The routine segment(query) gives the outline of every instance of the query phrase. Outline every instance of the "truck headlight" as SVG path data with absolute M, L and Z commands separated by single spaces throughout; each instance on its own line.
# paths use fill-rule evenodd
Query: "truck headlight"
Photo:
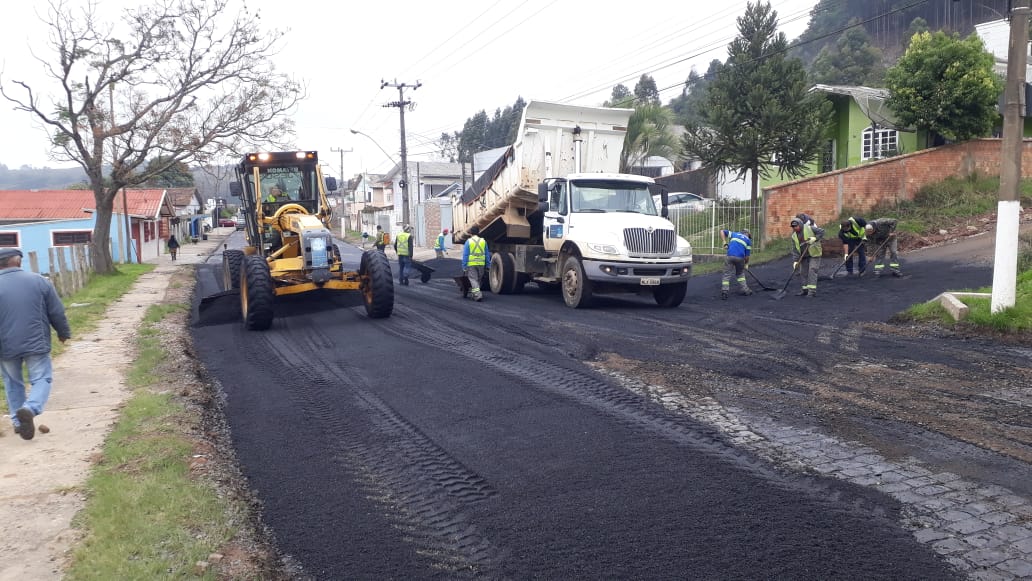
M 679 246 L 677 250 L 677 255 L 683 257 L 692 257 L 692 249 L 690 245 L 688 246 Z
M 618 255 L 619 251 L 616 246 L 609 244 L 587 243 L 588 248 L 594 252 L 602 254 Z

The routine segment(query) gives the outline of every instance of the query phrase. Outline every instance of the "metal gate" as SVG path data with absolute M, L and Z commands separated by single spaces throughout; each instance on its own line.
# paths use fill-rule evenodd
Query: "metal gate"
M 675 226 L 679 235 L 688 240 L 693 248 L 693 254 L 724 254 L 720 230 L 739 231 L 744 228 L 751 228 L 750 224 L 753 207 L 749 201 L 719 200 L 709 200 L 705 208 L 701 210 L 691 207 L 669 207 L 668 218 Z M 752 231 L 754 242 L 762 239 L 764 221 L 762 205 L 757 206 L 759 226 Z

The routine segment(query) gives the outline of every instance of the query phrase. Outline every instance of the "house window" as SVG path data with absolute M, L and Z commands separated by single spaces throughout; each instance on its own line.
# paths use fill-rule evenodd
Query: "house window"
M 828 139 L 825 142 L 821 155 L 820 168 L 820 172 L 824 173 L 832 171 L 836 169 L 835 165 L 836 151 L 836 143 L 834 139 Z
M 878 128 L 875 125 L 864 129 L 862 136 L 862 143 L 861 160 L 864 161 L 874 160 L 892 156 L 898 154 L 898 130 Z
M 20 246 L 19 241 L 19 233 L 16 231 L 8 231 L 6 232 L 0 232 L 0 247 L 14 247 L 16 248 Z
M 58 231 L 52 232 L 52 246 L 66 246 L 78 244 L 85 244 L 91 242 L 92 232 L 89 230 L 84 230 L 80 231 Z

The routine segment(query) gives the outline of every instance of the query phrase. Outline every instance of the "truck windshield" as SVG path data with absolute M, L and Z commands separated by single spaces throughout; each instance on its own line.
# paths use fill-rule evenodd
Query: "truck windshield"
M 570 189 L 573 212 L 630 212 L 654 215 L 658 214 L 647 184 L 617 180 L 579 180 L 570 184 Z

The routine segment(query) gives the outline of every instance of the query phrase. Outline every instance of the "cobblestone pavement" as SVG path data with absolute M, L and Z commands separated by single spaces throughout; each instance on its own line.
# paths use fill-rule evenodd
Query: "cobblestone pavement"
M 857 485 L 876 488 L 905 505 L 903 526 L 911 530 L 918 541 L 929 545 L 955 567 L 973 579 L 984 580 L 1032 579 L 1032 502 L 1003 487 L 970 482 L 953 473 L 929 471 L 915 458 L 908 457 L 900 461 L 888 460 L 869 447 L 835 438 L 815 430 L 779 425 L 769 419 L 738 409 L 724 407 L 714 399 L 706 397 L 693 398 L 658 385 L 648 384 L 615 371 L 596 366 L 599 371 L 612 377 L 626 388 L 656 401 L 668 409 L 684 414 L 718 429 L 734 444 L 774 463 L 795 470 L 834 477 Z

